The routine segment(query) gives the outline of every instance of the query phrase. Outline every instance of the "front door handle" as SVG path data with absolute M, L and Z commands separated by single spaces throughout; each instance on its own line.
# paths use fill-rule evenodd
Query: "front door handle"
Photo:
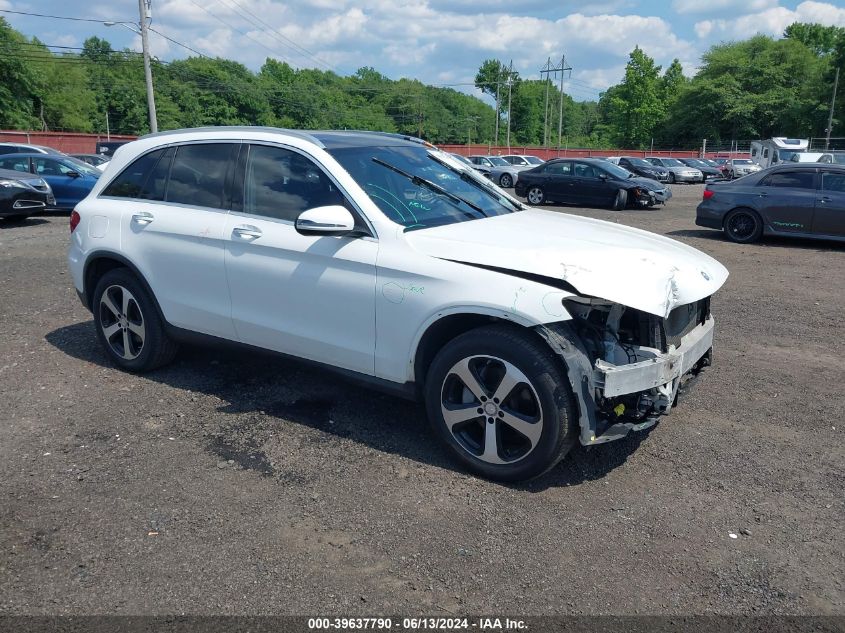
M 143 226 L 150 224 L 154 220 L 154 216 L 150 213 L 146 212 L 140 212 L 132 215 L 132 221 Z
M 823 204 L 826 202 L 828 202 L 832 199 L 828 196 L 824 196 L 820 198 L 819 197 L 818 202 Z
M 248 240 L 253 240 L 262 236 L 262 231 L 257 227 L 250 225 L 241 225 L 243 226 L 238 226 L 233 229 L 233 233 L 240 238 Z

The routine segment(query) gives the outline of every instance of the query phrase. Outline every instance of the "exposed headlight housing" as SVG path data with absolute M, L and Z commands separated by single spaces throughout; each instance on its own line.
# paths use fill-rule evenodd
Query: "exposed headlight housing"
M 11 179 L 0 178 L 0 187 L 11 188 L 21 188 L 30 189 L 30 187 L 22 181 Z

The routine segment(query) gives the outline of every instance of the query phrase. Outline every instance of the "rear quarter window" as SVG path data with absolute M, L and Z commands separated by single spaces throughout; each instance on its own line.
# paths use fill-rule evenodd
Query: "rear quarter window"
M 135 160 L 118 175 L 102 192 L 103 196 L 130 198 L 139 198 L 149 177 L 167 150 L 159 149 L 143 155 Z M 162 200 L 164 196 L 160 198 L 154 198 Z

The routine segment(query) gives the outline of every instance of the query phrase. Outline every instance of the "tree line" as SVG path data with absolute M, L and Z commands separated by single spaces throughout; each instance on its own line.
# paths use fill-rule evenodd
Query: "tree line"
M 498 102 L 499 136 L 495 139 L 496 109 L 479 99 L 448 87 L 428 86 L 414 79 L 392 80 L 367 66 L 346 77 L 332 71 L 296 68 L 269 57 L 257 73 L 232 60 L 195 56 L 166 63 L 152 60 L 159 128 L 163 130 L 208 125 L 263 125 L 310 129 L 367 129 L 418 135 L 434 143 L 505 143 L 509 126 L 511 145 L 558 145 L 559 135 L 562 146 L 604 148 L 697 147 L 703 138 L 716 145 L 732 139 L 764 138 L 776 135 L 807 137 L 824 135 L 835 69 L 845 64 L 845 28 L 795 23 L 778 39 L 759 35 L 745 40 L 714 45 L 703 56 L 697 73 L 688 79 L 677 58 L 664 70 L 638 47 L 631 52 L 622 82 L 607 89 L 596 101 L 575 101 L 550 80 L 525 80 L 495 59 L 482 62 L 474 85 Z M 8 129 L 40 129 L 141 135 L 149 130 L 141 55 L 130 50 L 115 51 L 107 40 L 90 36 L 80 48 L 48 46 L 13 29 L 0 17 L 0 127 Z M 845 121 L 845 74 L 840 84 L 832 132 L 845 136 L 839 121 Z

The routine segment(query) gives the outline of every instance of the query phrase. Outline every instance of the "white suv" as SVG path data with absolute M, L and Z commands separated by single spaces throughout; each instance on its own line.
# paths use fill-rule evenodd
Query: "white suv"
M 250 127 L 183 130 L 147 136 L 121 148 L 94 189 L 72 214 L 69 265 L 80 298 L 93 313 L 98 339 L 114 363 L 129 371 L 149 371 L 173 359 L 179 339 L 189 334 L 243 343 L 319 363 L 396 393 L 424 400 L 432 426 L 464 464 L 482 476 L 517 481 L 539 475 L 557 463 L 577 439 L 585 445 L 602 443 L 650 426 L 672 407 L 681 383 L 709 363 L 714 329 L 708 299 L 724 282 L 728 271 L 708 256 L 670 239 L 609 223 L 524 206 L 464 164 L 418 139 L 388 134 L 338 131 L 308 132 Z

